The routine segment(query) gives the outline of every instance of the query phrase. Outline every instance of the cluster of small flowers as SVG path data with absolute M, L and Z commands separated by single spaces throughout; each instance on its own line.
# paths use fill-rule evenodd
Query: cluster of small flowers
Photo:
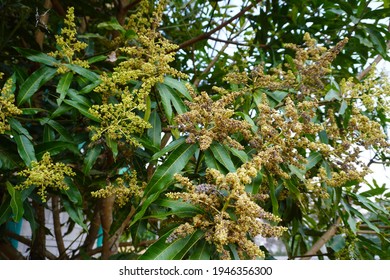
M 10 129 L 9 123 L 8 123 L 7 119 L 10 117 L 22 114 L 22 112 L 19 108 L 14 105 L 15 99 L 13 92 L 12 94 L 12 89 L 13 83 L 12 79 L 8 79 L 1 90 L 0 99 L 0 134 L 3 134 Z M 3 74 L 4 73 L 0 73 L 0 79 L 2 78 Z
M 61 31 L 61 35 L 55 35 L 58 50 L 54 52 L 49 53 L 48 55 L 59 59 L 66 64 L 73 64 L 78 65 L 85 68 L 89 68 L 89 63 L 76 57 L 76 53 L 81 51 L 85 49 L 88 45 L 84 42 L 79 41 L 77 38 L 77 33 L 75 21 L 74 11 L 74 7 L 69 7 L 67 11 L 66 17 L 64 21 L 65 27 L 63 27 Z M 65 73 L 70 70 L 65 65 L 61 63 L 57 65 L 58 68 L 57 73 Z
M 245 164 L 234 173 L 222 174 L 217 170 L 208 168 L 206 177 L 209 183 L 196 185 L 192 184 L 189 179 L 179 174 L 175 174 L 175 179 L 186 188 L 186 192 L 167 193 L 167 196 L 172 199 L 180 199 L 198 206 L 203 209 L 206 214 L 199 214 L 194 217 L 190 223 L 188 222 L 174 230 L 168 238 L 169 242 L 192 233 L 196 229 L 202 229 L 205 233 L 205 239 L 216 246 L 217 251 L 222 259 L 229 259 L 230 256 L 225 246 L 229 244 L 235 244 L 239 253 L 242 258 L 248 257 L 254 259 L 258 257 L 263 258 L 265 254 L 260 249 L 253 241 L 254 237 L 260 235 L 266 237 L 277 237 L 282 235 L 286 228 L 279 226 L 271 225 L 268 221 L 277 223 L 281 221 L 279 218 L 261 208 L 245 190 L 245 183 L 250 183 L 251 179 L 256 176 L 259 163 L 254 163 L 251 161 Z M 256 157 L 255 161 L 261 160 Z
M 195 95 L 193 89 L 189 88 L 190 92 L 193 96 L 193 102 L 185 101 L 190 110 L 183 114 L 179 115 L 175 118 L 179 130 L 188 134 L 187 143 L 193 143 L 198 142 L 201 150 L 207 150 L 214 140 L 238 149 L 243 149 L 243 146 L 231 136 L 235 134 L 241 134 L 248 142 L 253 136 L 250 124 L 244 120 L 234 118 L 234 110 L 229 108 L 234 100 L 244 92 L 234 92 L 228 93 L 216 101 L 213 101 L 206 92 L 202 92 L 198 95 Z M 214 89 L 221 92 L 221 89 Z
M 168 75 L 181 78 L 186 78 L 187 76 L 173 68 L 169 64 L 174 61 L 175 51 L 178 47 L 161 36 L 161 35 L 151 23 L 161 19 L 163 8 L 165 1 L 161 1 L 157 9 L 154 14 L 154 18 L 150 20 L 143 16 L 149 12 L 149 1 L 141 1 L 139 11 L 130 17 L 129 21 L 126 28 L 133 30 L 137 33 L 136 43 L 130 44 L 126 41 L 124 46 L 118 47 L 118 51 L 128 58 L 120 62 L 113 70 L 111 74 L 104 72 L 101 76 L 101 84 L 95 88 L 95 92 L 102 94 L 102 104 L 93 106 L 89 111 L 103 121 L 99 125 L 95 125 L 90 127 L 94 134 L 92 138 L 93 141 L 97 140 L 106 134 L 112 139 L 118 139 L 125 138 L 126 142 L 134 146 L 139 146 L 139 144 L 133 136 L 136 133 L 140 133 L 150 126 L 147 119 L 144 119 L 135 114 L 135 111 L 145 111 L 147 107 L 146 102 L 150 93 L 155 85 L 164 81 L 164 77 Z M 142 82 L 136 87 L 131 87 L 131 82 L 136 81 Z
M 92 197 L 99 198 L 107 198 L 115 195 L 115 201 L 120 208 L 126 205 L 132 197 L 142 197 L 143 193 L 144 183 L 140 186 L 137 181 L 137 174 L 134 170 L 130 175 L 126 173 L 121 177 L 117 178 L 114 183 L 107 186 L 103 189 L 98 190 L 91 193 Z
M 39 188 L 38 193 L 44 203 L 47 198 L 47 188 L 51 188 L 57 190 L 66 190 L 70 187 L 64 182 L 65 176 L 75 176 L 75 174 L 70 167 L 61 162 L 53 163 L 51 158 L 50 153 L 46 152 L 43 156 L 41 161 L 37 162 L 33 161 L 31 164 L 31 168 L 26 169 L 17 173 L 20 176 L 26 177 L 26 180 L 16 187 L 18 189 L 24 189 L 33 186 Z

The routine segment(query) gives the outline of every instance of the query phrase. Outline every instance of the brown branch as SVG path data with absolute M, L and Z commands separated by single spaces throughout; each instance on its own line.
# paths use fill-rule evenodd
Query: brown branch
M 197 42 L 207 39 L 213 34 L 220 30 L 226 26 L 231 23 L 236 19 L 240 17 L 255 6 L 256 4 L 261 2 L 263 0 L 257 0 L 255 4 L 252 3 L 252 4 L 242 10 L 234 16 L 229 19 L 228 20 L 223 22 L 219 25 L 213 29 L 209 31 L 191 39 L 186 41 L 179 45 L 179 49 L 182 49 L 194 44 Z
M 309 259 L 317 253 L 321 248 L 327 242 L 336 234 L 338 228 L 341 221 L 341 217 L 339 217 L 336 222 L 336 223 L 331 226 L 318 240 L 312 247 L 312 248 L 307 251 L 301 259 L 303 260 L 307 260 Z
M 26 258 L 9 243 L 10 242 L 2 241 L 0 239 L 0 259 L 3 260 L 25 260 Z
M 113 194 L 112 196 L 105 198 L 102 199 L 101 223 L 102 224 L 103 234 L 103 242 L 102 255 L 102 259 L 108 259 L 114 252 L 111 251 L 110 231 L 113 220 L 113 209 L 115 200 L 115 196 Z
M 87 254 L 93 248 L 95 241 L 96 240 L 98 236 L 99 230 L 101 224 L 101 220 L 100 213 L 102 205 L 100 200 L 98 200 L 96 205 L 95 206 L 94 210 L 94 214 L 90 224 L 90 226 L 87 237 L 86 238 L 82 247 L 86 250 Z
M 211 37 L 208 38 L 214 41 L 230 44 L 241 46 L 248 46 L 248 44 L 238 42 L 231 40 L 226 40 L 214 37 L 209 36 Z M 265 44 L 264 46 L 266 46 Z
M 121 225 L 110 239 L 110 246 L 111 251 L 116 253 L 118 251 L 119 247 L 119 242 L 123 232 L 127 227 L 129 224 L 131 219 L 134 215 L 136 211 L 136 209 L 132 204 L 131 209 L 126 218 L 122 223 Z
M 66 251 L 64 243 L 61 229 L 60 214 L 59 204 L 59 200 L 58 196 L 54 195 L 52 197 L 53 217 L 54 232 L 58 250 L 59 252 L 59 259 L 62 259 L 67 257 L 66 255 Z
M 380 54 L 378 55 L 377 55 L 373 62 L 370 65 L 357 75 L 357 78 L 358 80 L 362 80 L 371 70 L 373 66 L 378 64 L 383 58 Z M 387 47 L 386 50 L 389 50 L 390 48 L 390 39 L 387 43 Z M 390 31 L 390 23 L 389 21 L 388 31 Z
M 66 15 L 65 9 L 63 7 L 59 1 L 60 0 L 51 0 L 53 10 L 55 10 L 57 14 L 61 16 L 61 17 L 65 17 Z
M 31 247 L 30 258 L 31 259 L 36 260 L 45 259 L 46 241 L 45 220 L 45 216 L 44 207 L 43 205 L 33 201 L 33 206 L 36 212 L 36 216 L 38 224 L 38 227 L 36 231 L 31 235 L 33 235 Z
M 14 239 L 19 242 L 24 244 L 30 247 L 31 247 L 32 243 L 33 242 L 29 239 L 19 235 L 13 232 L 7 231 L 6 230 L 5 235 L 8 237 Z M 52 259 L 53 260 L 58 258 L 53 254 L 47 250 L 45 248 L 45 255 L 48 259 Z
M 229 45 L 229 43 L 225 43 L 225 44 L 218 53 L 209 64 L 206 68 L 201 74 L 200 76 L 206 75 L 216 63 L 221 55 L 226 49 Z M 194 84 L 195 87 L 198 87 L 201 80 L 201 78 L 199 77 L 197 77 L 193 84 Z
M 128 3 L 128 1 L 119 0 L 118 3 L 118 10 L 117 15 L 116 17 L 119 23 L 119 24 L 124 25 L 127 12 L 138 4 L 141 0 L 136 0 L 132 2 Z

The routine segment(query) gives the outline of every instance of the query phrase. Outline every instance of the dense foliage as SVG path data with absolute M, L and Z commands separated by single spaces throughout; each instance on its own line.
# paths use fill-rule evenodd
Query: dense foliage
M 390 6 L 388 1 L 355 0 L 351 1 L 203 1 L 93 0 L 65 1 L 3 1 L 0 5 L 1 92 L 0 101 L 0 258 L 65 259 L 238 259 L 275 258 L 268 241 L 278 237 L 288 258 L 371 259 L 390 259 L 390 193 L 387 186 L 365 181 L 372 164 L 389 165 L 389 144 L 387 136 L 390 82 L 370 64 L 388 58 Z M 22 219 L 28 221 L 33 236 L 27 238 L 11 231 L 9 225 Z M 80 228 L 81 234 L 76 247 L 65 243 L 63 238 Z M 29 252 L 20 252 L 10 244 L 12 238 L 29 246 Z M 55 236 L 57 251 L 49 251 L 45 241 L 49 235 Z M 360 154 L 369 150 L 374 153 L 369 162 L 365 161 Z M 52 222 L 47 220 L 48 211 L 52 216 Z M 65 222 L 60 218 L 64 212 L 67 218 Z

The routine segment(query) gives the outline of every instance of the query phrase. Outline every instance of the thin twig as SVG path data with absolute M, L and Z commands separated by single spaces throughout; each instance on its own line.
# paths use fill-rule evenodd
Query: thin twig
M 224 54 L 224 52 L 229 45 L 229 43 L 225 43 L 225 44 L 218 53 L 213 59 L 202 73 L 201 75 L 197 77 L 193 84 L 194 84 L 195 87 L 198 87 L 199 83 L 200 83 L 201 79 L 200 77 L 207 74 L 216 63 L 220 57 L 223 52 Z
M 373 66 L 378 64 L 383 58 L 379 53 L 374 60 L 370 65 L 357 75 L 357 79 L 360 80 L 362 80 L 371 70 Z M 390 49 L 390 41 L 389 39 L 386 46 L 386 51 Z M 390 23 L 389 21 L 388 30 L 389 32 L 390 30 Z
M 212 40 L 219 42 L 231 44 L 241 46 L 249 46 L 249 45 L 245 43 L 241 43 L 236 41 L 230 40 L 226 40 L 210 36 L 209 39 Z M 264 47 L 266 46 L 265 44 Z
M 255 6 L 257 4 L 261 2 L 263 0 L 258 0 L 254 3 L 253 3 L 247 7 L 242 10 L 234 16 L 229 19 L 228 20 L 223 22 L 219 25 L 213 29 L 209 31 L 191 39 L 186 41 L 179 45 L 179 49 L 182 49 L 194 44 L 205 39 L 207 39 L 213 34 L 220 30 L 231 23 L 236 19 L 240 17 Z

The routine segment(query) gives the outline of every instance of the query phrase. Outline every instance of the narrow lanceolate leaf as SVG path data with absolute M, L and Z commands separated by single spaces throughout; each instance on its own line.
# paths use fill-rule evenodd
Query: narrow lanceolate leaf
M 316 152 L 312 152 L 308 158 L 307 159 L 307 164 L 305 165 L 306 169 L 306 171 L 310 170 L 312 168 L 322 159 L 322 155 L 320 153 Z
M 7 190 L 11 197 L 10 205 L 13 213 L 13 220 L 18 223 L 23 216 L 24 211 L 22 197 L 21 199 L 21 194 L 19 190 L 16 190 L 12 184 L 8 182 L 6 182 Z
M 189 259 L 192 260 L 209 260 L 212 252 L 212 247 L 205 239 L 201 239 L 194 247 L 193 252 L 190 256 Z
M 176 90 L 187 99 L 191 101 L 192 101 L 192 98 L 189 92 L 184 83 L 184 82 L 181 81 L 168 76 L 167 75 L 164 79 L 164 84 Z
M 62 76 L 58 83 L 56 91 L 59 93 L 60 93 L 60 97 L 57 100 L 57 104 L 59 107 L 66 96 L 67 92 L 68 91 L 73 78 L 73 74 L 72 72 L 68 72 Z
M 159 192 L 165 189 L 169 183 L 173 180 L 174 175 L 182 170 L 196 151 L 197 147 L 191 144 L 184 143 L 170 154 L 166 160 L 162 165 L 158 166 L 149 183 L 145 190 L 145 196 L 155 193 Z
M 44 66 L 36 71 L 25 80 L 21 86 L 19 92 L 16 97 L 16 102 L 18 106 L 19 106 L 28 101 L 34 93 L 36 93 L 39 88 L 44 84 L 55 76 L 57 70 L 55 68 L 47 67 L 49 66 Z
M 151 179 L 144 191 L 144 200 L 133 220 L 132 223 L 133 224 L 144 216 L 144 214 L 151 203 L 152 203 L 158 198 L 159 194 L 163 191 L 172 183 L 174 175 L 182 170 L 186 165 L 195 152 L 197 148 L 195 145 L 191 145 L 186 143 L 184 143 L 180 146 L 170 154 L 162 165 L 158 166 Z
M 37 161 L 33 144 L 25 135 L 21 135 L 16 132 L 14 134 L 13 132 L 14 139 L 17 145 L 17 149 L 20 156 L 26 165 L 26 166 L 31 167 L 31 162 L 33 161 Z
M 10 201 L 11 199 L 12 198 L 8 197 L 1 203 L 0 208 L 0 225 L 1 225 L 8 221 L 11 216 L 12 218 L 12 209 L 10 205 Z
M 185 141 L 185 139 L 186 138 L 182 137 L 176 140 L 172 141 L 169 145 L 166 146 L 158 152 L 153 155 L 151 159 L 152 161 L 155 160 L 156 160 L 165 155 L 165 154 L 174 150 L 178 147 L 182 145 Z
M 159 116 L 156 110 L 154 110 L 151 114 L 149 119 L 149 123 L 153 126 L 147 131 L 148 136 L 151 140 L 154 146 L 155 146 L 159 148 L 161 144 L 161 121 Z
M 89 173 L 96 161 L 101 152 L 102 148 L 100 145 L 96 145 L 98 146 L 94 146 L 92 149 L 88 150 L 87 154 L 84 160 L 84 165 L 83 170 L 84 174 L 89 174 Z
M 186 238 L 177 239 L 172 242 L 166 242 L 166 240 L 173 231 L 170 231 L 161 237 L 157 242 L 150 246 L 147 250 L 139 259 L 142 260 L 178 260 L 182 259 L 193 246 L 197 244 L 197 242 L 203 238 L 204 234 L 202 231 L 198 230 L 193 233 L 185 237 Z
M 217 143 L 213 143 L 210 147 L 211 150 L 215 158 L 225 167 L 226 167 L 229 172 L 235 172 L 236 170 L 233 161 L 232 161 L 228 152 L 221 144 Z
M 64 102 L 65 103 L 78 110 L 81 114 L 85 116 L 91 120 L 95 121 L 96 122 L 100 122 L 100 119 L 91 113 L 89 112 L 89 108 L 79 103 L 72 100 L 69 100 L 65 99 Z
M 42 119 L 41 120 L 41 124 L 43 125 L 47 124 L 48 125 L 59 133 L 60 136 L 65 140 L 69 142 L 73 142 L 73 138 L 69 133 L 67 129 L 58 122 L 50 119 L 48 118 L 44 118 Z
M 62 203 L 67 213 L 72 220 L 79 225 L 86 231 L 88 230 L 87 226 L 84 221 L 83 213 L 82 208 L 80 205 L 77 205 L 72 203 L 66 199 L 64 199 L 63 198 Z
M 61 152 L 66 151 L 70 151 L 77 155 L 81 154 L 80 153 L 78 149 L 76 144 L 74 143 L 63 141 L 50 141 L 36 145 L 36 156 L 39 158 L 43 156 L 48 151 L 51 155 L 55 155 Z
M 164 84 L 157 83 L 156 88 L 158 91 L 160 95 L 161 100 L 164 110 L 169 121 L 171 121 L 173 117 L 173 112 L 171 102 L 171 94 L 169 88 L 169 87 Z
M 77 65 L 71 64 L 65 64 L 66 67 L 71 70 L 75 72 L 81 76 L 93 82 L 99 79 L 99 75 L 92 71 Z
M 26 136 L 29 140 L 32 140 L 32 138 L 27 129 L 25 129 L 21 123 L 17 120 L 13 118 L 10 118 L 8 121 L 12 129 L 13 130 L 19 134 L 22 135 Z
M 55 59 L 55 58 L 41 52 L 36 51 L 32 49 L 27 49 L 15 47 L 16 50 L 25 57 L 30 60 L 36 62 L 41 63 L 45 65 L 52 66 L 59 63 L 59 61 Z
M 166 199 L 158 199 L 155 203 L 160 206 L 166 207 L 171 209 L 171 211 L 167 212 L 168 211 L 164 211 L 165 215 L 165 217 L 167 217 L 166 213 L 169 213 L 169 215 L 174 215 L 181 218 L 186 217 L 192 217 L 196 215 L 204 212 L 202 209 L 196 206 L 186 202 L 174 200 Z

